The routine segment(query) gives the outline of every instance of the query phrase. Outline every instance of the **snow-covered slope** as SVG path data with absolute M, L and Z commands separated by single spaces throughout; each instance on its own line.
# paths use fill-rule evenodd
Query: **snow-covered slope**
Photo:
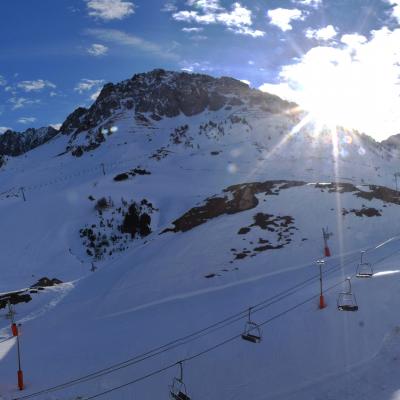
M 115 85 L 107 84 L 92 108 L 75 110 L 65 121 L 58 136 L 22 156 L 9 158 L 0 170 L 0 253 L 1 269 L 0 292 L 18 291 L 33 285 L 40 277 L 58 278 L 65 283 L 31 294 L 31 302 L 16 304 L 16 320 L 22 324 L 21 348 L 26 390 L 19 393 L 16 387 L 16 342 L 10 338 L 9 320 L 0 321 L 0 393 L 5 400 L 35 393 L 38 399 L 86 399 L 103 392 L 106 399 L 167 398 L 170 381 L 178 372 L 177 361 L 184 360 L 184 380 L 193 399 L 294 399 L 346 398 L 392 399 L 397 389 L 395 371 L 385 376 L 380 369 L 397 361 L 398 331 L 400 231 L 396 224 L 400 202 L 393 178 L 400 166 L 396 151 L 356 132 L 338 128 L 336 134 L 320 129 L 292 104 L 262 93 L 232 79 L 155 70 Z M 361 249 L 377 272 L 372 279 L 351 279 L 360 309 L 355 313 L 342 313 L 336 310 L 336 299 L 347 275 L 354 276 Z M 322 311 L 317 308 L 319 284 L 315 261 L 323 256 L 322 227 L 333 233 L 328 242 L 333 257 L 326 258 L 324 285 L 328 307 Z M 252 317 L 262 325 L 263 341 L 257 345 L 240 340 L 248 307 L 258 304 Z M 79 378 L 116 364 L 116 371 L 107 370 L 47 393 L 41 390 Z M 361 388 L 364 380 L 379 370 L 379 384 Z M 139 354 L 146 354 L 125 364 L 118 364 Z M 108 391 L 138 379 L 121 389 Z

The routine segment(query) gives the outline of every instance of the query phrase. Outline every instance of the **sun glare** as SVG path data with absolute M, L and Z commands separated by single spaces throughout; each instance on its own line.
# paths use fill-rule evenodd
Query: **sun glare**
M 399 89 L 399 71 L 400 53 L 398 49 L 398 41 L 400 33 L 384 30 L 374 33 L 370 42 L 365 37 L 356 34 L 343 36 L 340 45 L 332 46 L 320 46 L 314 47 L 297 59 L 296 63 L 284 66 L 280 74 L 281 82 L 275 89 L 273 85 L 265 85 L 265 91 L 276 89 L 281 90 L 285 98 L 290 97 L 308 112 L 317 125 L 328 126 L 339 126 L 364 132 L 379 140 L 397 132 L 398 120 L 398 108 L 400 104 Z
M 325 52 L 318 51 L 315 55 L 311 54 L 309 62 L 312 66 L 308 63 L 298 70 L 298 82 L 301 82 L 298 88 L 299 99 L 303 108 L 310 112 L 312 119 L 318 122 L 319 124 L 328 126 L 339 125 L 351 128 L 358 128 L 360 120 L 365 119 L 364 101 L 359 95 L 365 91 L 364 82 L 360 75 L 357 63 L 352 61 L 350 55 L 335 51 L 334 49 L 326 49 Z

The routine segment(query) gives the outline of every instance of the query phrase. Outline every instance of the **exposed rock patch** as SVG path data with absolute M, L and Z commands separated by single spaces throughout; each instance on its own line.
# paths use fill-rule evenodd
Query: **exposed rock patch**
M 237 260 L 243 259 L 249 256 L 253 257 L 262 252 L 269 250 L 273 250 L 282 248 L 291 243 L 292 239 L 291 240 L 292 231 L 297 229 L 294 225 L 294 218 L 290 216 L 276 216 L 269 214 L 259 212 L 253 216 L 253 224 L 242 228 L 238 232 L 238 234 L 245 235 L 251 232 L 251 230 L 257 227 L 264 231 L 268 231 L 270 234 L 268 238 L 259 238 L 256 246 L 251 250 L 245 248 L 241 250 L 231 249 L 231 251 Z M 249 240 L 249 245 L 253 245 L 253 242 Z
M 370 208 L 363 207 L 363 208 L 356 210 L 358 209 L 354 209 L 346 210 L 344 207 L 342 210 L 342 215 L 344 216 L 350 213 L 352 213 L 357 216 L 360 217 L 366 216 L 367 217 L 378 217 L 383 215 L 381 213 L 378 209 L 370 207 Z
M 61 284 L 63 283 L 62 281 L 56 278 L 50 279 L 46 277 L 41 277 L 36 283 L 31 286 L 31 288 L 45 287 L 49 287 Z
M 135 168 L 127 172 L 116 175 L 113 179 L 117 182 L 123 181 L 129 179 L 130 177 L 134 177 L 137 175 L 151 175 L 151 172 L 150 172 L 145 169 L 138 167 Z
M 212 219 L 225 214 L 230 215 L 254 208 L 259 204 L 256 194 L 273 195 L 278 195 L 280 191 L 291 187 L 304 186 L 306 182 L 286 181 L 276 180 L 278 181 L 269 181 L 258 183 L 259 182 L 229 186 L 223 193 L 228 193 L 223 197 L 214 197 L 206 199 L 205 205 L 194 207 L 177 220 L 173 221 L 174 228 L 168 228 L 161 233 L 170 232 L 185 232 Z

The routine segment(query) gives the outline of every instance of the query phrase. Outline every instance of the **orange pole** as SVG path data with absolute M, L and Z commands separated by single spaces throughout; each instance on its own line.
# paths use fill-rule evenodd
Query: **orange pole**
M 323 292 L 322 275 L 322 266 L 323 262 L 318 262 L 320 275 L 320 293 L 319 304 L 319 308 L 322 309 L 326 307 L 326 305 L 324 299 Z
M 17 374 L 18 378 L 18 386 L 19 390 L 23 391 L 22 390 L 24 389 L 23 374 L 22 370 L 18 370 Z
M 326 307 L 326 305 L 324 300 L 324 296 L 322 295 L 320 295 L 319 308 L 322 309 Z

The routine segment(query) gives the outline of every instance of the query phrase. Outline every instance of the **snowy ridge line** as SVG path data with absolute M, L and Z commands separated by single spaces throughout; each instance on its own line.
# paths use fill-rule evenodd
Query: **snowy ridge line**
M 171 342 L 125 361 L 73 380 L 27 395 L 13 399 L 16 400 L 35 397 L 41 394 L 57 391 L 104 376 L 130 366 L 134 365 L 168 351 L 189 343 L 225 327 L 237 322 L 247 316 L 248 308 L 246 309 L 189 335 L 179 338 Z M 253 313 L 261 311 L 299 291 L 319 278 L 319 274 L 303 281 L 251 307 Z M 324 276 L 337 271 L 341 267 L 354 262 L 359 256 L 350 259 L 343 263 L 340 262 L 324 272 Z M 283 312 L 258 325 L 264 325 L 294 309 L 319 296 L 314 295 L 309 299 L 292 307 L 287 311 Z M 367 249 L 366 251 L 374 251 L 397 238 L 399 235 L 390 238 L 373 247 Z M 325 292 L 330 290 L 346 281 L 346 278 L 324 290 Z M 374 262 L 378 263 L 398 252 L 400 249 Z M 129 385 L 147 378 L 142 377 L 126 385 Z M 166 369 L 169 369 L 179 363 L 174 363 Z M 231 341 L 239 336 L 236 335 L 228 341 Z M 195 358 L 204 353 L 191 357 Z M 88 400 L 95 397 L 90 397 L 84 400 Z M 150 374 L 148 378 L 156 374 Z M 189 357 L 186 361 L 193 359 Z M 219 343 L 215 348 L 220 347 Z M 353 272 L 352 276 L 356 275 Z M 159 370 L 164 372 L 164 369 Z

